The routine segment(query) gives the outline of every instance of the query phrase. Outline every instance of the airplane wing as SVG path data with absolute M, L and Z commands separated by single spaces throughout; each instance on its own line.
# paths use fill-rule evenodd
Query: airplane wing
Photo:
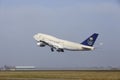
M 40 47 L 44 47 L 45 45 L 49 45 L 47 46 L 51 47 L 51 51 L 53 52 L 55 48 L 56 50 L 56 51 L 60 52 L 64 52 L 63 48 L 62 44 L 61 46 L 58 42 L 56 42 L 49 40 L 43 40 L 45 41 L 40 41 Z

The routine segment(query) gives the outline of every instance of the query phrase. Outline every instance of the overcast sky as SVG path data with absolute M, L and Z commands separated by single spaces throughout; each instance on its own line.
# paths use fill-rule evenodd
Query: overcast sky
M 51 67 L 59 68 L 70 67 L 95 67 L 95 66 L 99 67 L 103 66 L 104 67 L 111 66 L 116 67 L 120 67 L 120 13 L 120 2 L 117 0 L 0 0 L 0 66 L 6 65 L 23 66 L 28 66 Z M 83 41 L 92 34 L 96 32 L 100 34 L 95 44 L 96 49 L 93 51 L 86 52 L 82 51 L 78 51 L 74 52 L 70 51 L 65 51 L 64 53 L 52 52 L 51 52 L 49 47 L 42 48 L 38 47 L 37 48 L 36 42 L 33 38 L 33 35 L 40 32 L 41 33 L 45 33 L 63 39 L 81 43 Z

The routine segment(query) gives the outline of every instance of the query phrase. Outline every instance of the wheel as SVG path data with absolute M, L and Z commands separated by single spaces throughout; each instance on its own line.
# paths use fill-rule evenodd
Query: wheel
M 54 52 L 54 50 L 55 49 L 51 48 L 51 51 Z

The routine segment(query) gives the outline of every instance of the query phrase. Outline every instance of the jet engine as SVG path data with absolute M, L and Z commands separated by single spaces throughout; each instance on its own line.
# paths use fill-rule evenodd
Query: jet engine
M 41 47 L 44 47 L 46 44 L 42 42 L 37 42 L 37 45 Z

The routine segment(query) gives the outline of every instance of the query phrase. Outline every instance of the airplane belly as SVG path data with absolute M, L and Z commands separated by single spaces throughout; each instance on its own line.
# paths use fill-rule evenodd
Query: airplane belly
M 64 48 L 64 49 L 74 51 L 79 51 L 83 49 L 79 47 L 75 47 L 67 46 L 65 47 Z

